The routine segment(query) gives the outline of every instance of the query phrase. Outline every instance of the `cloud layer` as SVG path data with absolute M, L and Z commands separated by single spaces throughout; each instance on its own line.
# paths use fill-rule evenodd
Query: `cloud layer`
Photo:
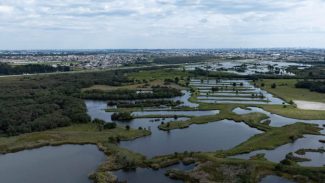
M 325 47 L 325 0 L 240 0 L 236 1 L 226 0 L 50 0 L 0 0 L 0 49 L 29 49 L 38 48 L 42 49 L 55 48 L 209 48 L 232 47 Z

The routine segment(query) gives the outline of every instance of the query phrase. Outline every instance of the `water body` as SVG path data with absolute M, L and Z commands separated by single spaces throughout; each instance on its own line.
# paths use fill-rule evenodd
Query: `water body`
M 207 92 L 203 93 L 201 91 L 200 95 L 203 96 L 208 96 L 206 95 L 211 96 L 229 96 L 233 97 L 234 96 L 247 97 L 251 97 L 252 95 L 252 93 L 239 93 L 241 94 L 234 92 L 225 92 L 211 93 L 207 94 Z
M 165 174 L 168 169 L 177 169 L 181 170 L 186 171 L 192 170 L 195 166 L 194 164 L 189 165 L 185 165 L 181 163 L 182 164 L 175 165 L 157 170 L 155 170 L 147 168 L 138 168 L 134 171 L 128 171 L 120 170 L 113 173 L 118 177 L 119 182 L 120 181 L 126 181 L 129 183 L 180 183 L 184 181 L 169 179 Z
M 85 100 L 85 103 L 87 108 L 87 112 L 89 116 L 93 119 L 97 118 L 103 120 L 107 122 L 112 122 L 111 117 L 111 115 L 115 112 L 106 112 L 105 110 L 107 107 L 107 102 L 105 101 L 91 100 Z M 199 116 L 214 115 L 219 113 L 219 110 L 215 110 L 197 111 L 181 111 L 163 110 L 159 109 L 161 110 L 155 108 L 155 110 L 143 111 L 133 112 L 132 114 L 136 116 L 153 115 L 174 115 L 195 116 Z
M 183 95 L 179 97 L 174 97 L 173 99 L 174 101 L 178 101 L 178 100 L 182 102 L 184 104 L 181 104 L 181 106 L 185 106 L 194 108 L 199 106 L 199 104 L 193 103 L 189 101 L 189 99 L 191 96 L 191 92 L 186 90 L 184 90 L 182 91 Z
M 286 144 L 278 147 L 272 150 L 259 150 L 244 154 L 242 154 L 236 155 L 231 157 L 235 158 L 244 159 L 248 159 L 253 156 L 260 153 L 264 153 L 266 158 L 271 161 L 278 163 L 282 160 L 286 158 L 285 157 L 288 153 L 293 152 L 293 153 L 298 150 L 303 148 L 312 149 L 317 149 L 321 147 L 325 148 L 325 147 L 324 143 L 319 142 L 320 139 L 324 139 L 324 136 L 316 135 L 304 135 L 304 138 L 297 139 L 295 142 Z M 308 162 L 302 162 L 301 165 L 316 166 L 322 166 L 325 164 L 324 160 L 325 158 L 324 158 L 320 161 L 319 162 L 320 158 L 324 157 L 324 154 L 317 153 L 318 155 L 313 154 L 309 153 L 306 153 L 306 155 L 300 157 L 304 157 L 312 160 Z M 297 156 L 299 155 L 295 154 L 293 155 Z
M 304 158 L 308 158 L 312 160 L 311 161 L 299 162 L 300 165 L 305 166 L 315 166 L 320 167 L 325 166 L 325 153 L 313 152 L 306 152 L 306 154 L 304 155 L 296 155 L 296 156 Z
M 268 102 L 260 101 L 244 101 L 228 100 L 198 100 L 198 102 L 207 103 L 223 104 L 229 103 L 230 104 L 269 104 Z
M 162 131 L 158 129 L 160 123 L 158 122 L 149 123 L 144 121 L 140 121 L 137 123 L 133 123 L 142 126 L 149 125 L 152 132 L 150 136 L 139 138 L 132 141 L 124 141 L 120 142 L 120 146 L 145 155 L 151 157 L 159 155 L 170 154 L 175 152 L 194 151 L 212 151 L 229 149 L 245 141 L 252 136 L 256 134 L 263 133 L 255 128 L 248 127 L 245 123 L 239 123 L 229 120 L 223 120 L 221 121 L 198 125 L 192 125 L 188 128 L 184 129 L 176 129 L 169 132 Z
M 291 118 L 286 117 L 271 113 L 262 109 L 263 108 L 252 107 L 248 107 L 248 109 L 236 108 L 233 111 L 234 113 L 239 114 L 246 114 L 256 112 L 266 114 L 269 118 L 270 119 L 266 119 L 271 121 L 269 125 L 273 127 L 281 127 L 286 125 L 293 124 L 297 122 L 302 122 L 310 124 L 317 124 L 321 127 L 325 124 L 325 120 L 306 120 Z M 321 132 L 325 134 L 325 131 L 324 130 Z
M 7 183 L 58 183 L 70 183 L 74 182 L 83 183 L 87 183 L 91 182 L 88 178 L 89 174 L 95 171 L 98 166 L 106 159 L 105 155 L 94 145 L 63 145 L 54 147 L 50 146 L 31 150 L 26 150 L 14 153 L 4 154 L 6 155 L 0 155 L 0 182 Z
M 119 146 L 127 148 L 133 151 L 141 153 L 149 157 L 160 155 L 169 154 L 176 152 L 193 151 L 212 151 L 224 149 L 229 149 L 245 141 L 250 137 L 256 134 L 262 133 L 262 132 L 243 123 L 239 123 L 229 120 L 224 120 L 217 122 L 199 125 L 192 125 L 188 128 L 184 129 L 178 129 L 168 132 L 159 130 L 158 127 L 162 122 L 166 123 L 172 121 L 176 121 L 172 118 L 161 119 L 157 118 L 138 118 L 140 119 L 135 119 L 129 122 L 116 122 L 121 125 L 128 125 L 132 128 L 137 128 L 142 127 L 151 130 L 152 134 L 148 136 L 129 141 L 121 141 Z M 204 115 L 212 115 L 220 112 L 216 110 L 210 111 L 151 111 L 135 113 L 140 115 L 157 114 L 157 112 L 161 114 L 182 114 L 182 112 L 187 112 L 185 114 L 195 115 L 199 116 Z M 104 115 L 101 109 L 105 103 L 105 102 L 92 101 L 86 102 L 87 107 L 92 107 L 92 109 L 88 109 L 88 113 L 94 118 L 100 118 L 105 119 L 110 118 L 109 114 Z M 188 120 L 188 118 L 179 118 L 176 120 L 180 121 Z M 99 107 L 94 104 L 98 103 Z
M 133 112 L 132 114 L 135 116 L 155 115 L 177 115 L 194 116 L 202 116 L 215 115 L 219 113 L 219 110 L 209 110 L 205 111 L 149 111 Z
M 274 175 L 269 175 L 263 178 L 262 179 L 260 182 L 261 183 L 295 183 L 295 182 L 285 179 L 285 178 Z
M 259 153 L 265 153 L 265 157 L 269 160 L 275 162 L 279 162 L 285 158 L 286 154 L 293 152 L 293 153 L 298 150 L 302 148 L 306 148 L 317 149 L 322 147 L 325 148 L 325 144 L 318 141 L 322 139 L 325 139 L 325 137 L 320 135 L 305 135 L 304 138 L 299 139 L 292 143 L 287 144 L 280 146 L 273 150 L 264 150 L 254 151 L 250 153 L 233 156 L 239 158 L 248 159 L 253 156 Z M 275 127 L 280 127 L 298 122 L 302 122 L 312 124 L 318 124 L 322 129 L 322 125 L 325 124 L 325 120 L 304 120 L 285 117 L 275 114 L 266 111 L 260 108 L 254 107 L 248 107 L 248 109 L 236 108 L 233 111 L 234 113 L 239 114 L 246 114 L 254 112 L 257 112 L 265 114 L 270 118 L 266 119 L 271 121 L 269 125 Z M 315 153 L 309 152 L 302 156 L 295 154 L 297 156 L 311 159 L 311 161 L 302 162 L 298 163 L 305 166 L 321 166 L 325 165 L 325 153 L 321 154 L 322 153 Z M 324 128 L 320 133 L 325 134 Z
M 235 96 L 228 97 L 222 96 L 222 97 L 206 96 L 198 96 L 197 98 L 201 100 L 216 100 L 220 101 L 225 100 L 230 100 L 235 101 L 233 100 L 244 101 L 262 101 L 266 99 L 262 98 L 258 98 L 244 97 L 233 97 Z

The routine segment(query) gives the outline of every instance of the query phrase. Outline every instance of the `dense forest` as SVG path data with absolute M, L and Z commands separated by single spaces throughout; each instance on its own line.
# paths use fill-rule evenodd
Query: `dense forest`
M 46 75 L 0 78 L 0 135 L 14 135 L 36 131 L 40 131 L 53 128 L 69 125 L 73 123 L 82 123 L 89 122 L 90 119 L 86 112 L 86 107 L 83 100 L 80 97 L 81 88 L 88 87 L 95 84 L 119 85 L 128 81 L 123 72 L 129 72 L 127 71 L 112 71 L 108 72 L 102 72 L 82 73 L 66 74 Z
M 174 88 L 166 87 L 158 86 L 160 87 L 156 87 L 152 88 L 152 93 L 137 93 L 136 90 L 121 89 L 119 90 L 111 91 L 95 90 L 91 90 L 85 91 L 81 93 L 81 98 L 87 99 L 100 100 L 128 100 L 143 99 L 164 98 L 169 98 L 179 96 L 183 95 L 182 94 L 180 90 Z
M 306 80 L 304 81 L 300 81 L 295 84 L 295 87 L 298 88 L 305 88 L 310 90 L 311 91 L 319 92 L 321 93 L 325 93 L 325 82 L 323 81 L 310 81 Z
M 59 66 L 55 67 L 48 65 L 34 64 L 20 65 L 14 66 L 4 63 L 0 63 L 0 75 L 12 75 L 25 74 L 44 73 L 56 72 L 58 71 L 63 72 L 70 71 L 70 67 L 66 66 Z

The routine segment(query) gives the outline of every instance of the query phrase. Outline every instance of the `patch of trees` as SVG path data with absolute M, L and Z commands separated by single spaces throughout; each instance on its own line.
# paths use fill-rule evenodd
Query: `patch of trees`
M 104 129 L 113 129 L 117 127 L 117 124 L 113 122 L 106 122 L 103 120 L 97 119 L 97 118 L 92 121 L 92 122 L 97 125 L 98 130 L 101 131 Z
M 130 81 L 124 76 L 126 72 L 132 72 L 124 70 L 122 71 L 110 71 L 102 72 L 63 74 L 26 76 L 18 77 L 0 78 L 0 135 L 15 135 L 19 134 L 45 130 L 60 127 L 67 126 L 74 123 L 85 123 L 90 122 L 90 118 L 87 114 L 87 110 L 83 100 L 80 97 L 81 89 L 97 84 L 120 85 Z
M 116 121 L 129 121 L 135 118 L 130 114 L 132 113 L 128 112 L 119 112 L 117 113 L 113 113 L 111 117 L 111 120 Z
M 68 66 L 60 66 L 54 67 L 49 65 L 39 64 L 34 64 L 20 65 L 14 66 L 4 63 L 0 63 L 0 75 L 12 75 L 27 74 L 42 73 L 59 72 L 57 71 L 64 72 L 70 71 L 70 67 Z
M 325 93 L 325 81 L 310 81 L 306 80 L 304 81 L 300 81 L 295 84 L 295 87 L 298 88 L 305 88 L 310 90 L 311 91 L 319 92 L 321 93 Z
M 124 89 L 112 91 L 94 90 L 85 91 L 81 93 L 81 97 L 86 99 L 101 100 L 127 100 L 144 99 L 165 98 L 169 98 L 173 97 L 180 96 L 182 95 L 181 91 L 177 89 L 169 87 L 164 87 L 158 86 L 152 88 L 152 93 L 137 93 L 136 90 L 132 90 Z
M 316 65 L 312 65 L 312 66 L 307 68 L 301 69 L 297 66 L 291 66 L 287 69 L 288 71 L 293 73 L 296 74 L 297 79 L 298 78 L 302 78 L 319 79 L 324 79 L 325 77 L 325 71 L 324 73 L 325 65 L 323 64 L 318 64 Z

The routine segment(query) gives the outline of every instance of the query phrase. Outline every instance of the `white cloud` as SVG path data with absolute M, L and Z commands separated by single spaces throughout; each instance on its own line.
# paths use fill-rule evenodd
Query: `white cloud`
M 240 0 L 236 1 L 220 0 L 97 0 L 0 0 L 0 42 L 5 44 L 0 44 L 0 49 L 11 48 L 110 48 L 143 48 L 194 47 L 250 47 L 297 46 L 324 47 L 324 39 L 315 39 L 325 33 L 325 2 L 321 0 Z M 23 34 L 34 35 L 24 37 Z M 292 37 L 296 35 L 296 40 Z
M 12 13 L 14 8 L 10 6 L 6 5 L 0 5 L 0 14 L 8 14 Z

